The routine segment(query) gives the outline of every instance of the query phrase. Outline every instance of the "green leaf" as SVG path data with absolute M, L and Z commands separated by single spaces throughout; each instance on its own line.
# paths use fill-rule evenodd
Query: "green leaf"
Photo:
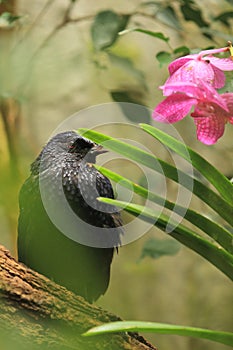
M 179 19 L 176 14 L 176 12 L 173 8 L 172 6 L 167 6 L 165 7 L 160 7 L 159 11 L 156 12 L 156 18 L 168 26 L 171 27 L 176 28 L 174 29 L 179 30 L 181 29 L 181 25 Z
M 233 17 L 233 11 L 227 11 L 229 12 L 224 12 L 214 18 L 215 21 L 221 21 L 225 26 L 230 27 L 231 27 L 231 21 Z
M 159 62 L 160 63 L 160 67 L 165 66 L 163 65 L 167 65 L 172 61 L 172 57 L 171 53 L 165 51 L 161 51 L 156 54 L 156 58 Z
M 233 187 L 231 182 L 221 173 L 213 166 L 201 156 L 183 143 L 177 140 L 166 133 L 152 126 L 145 124 L 140 124 L 141 128 L 148 133 L 165 145 L 178 154 L 186 160 L 193 165 L 193 167 L 199 171 L 219 192 L 226 201 L 228 201 L 233 207 Z
M 146 121 L 144 122 L 148 123 L 151 121 L 151 117 L 148 108 L 147 109 L 144 105 L 143 107 L 143 101 L 141 100 L 141 96 L 137 96 L 137 93 L 134 91 L 111 91 L 111 96 L 114 101 L 119 103 L 119 106 L 122 110 L 127 119 L 135 123 L 137 123 L 141 121 Z
M 141 256 L 139 260 L 141 260 L 146 257 L 151 257 L 149 258 L 157 259 L 163 256 L 171 256 L 176 255 L 179 251 L 181 247 L 181 246 L 176 240 L 172 239 L 168 239 L 164 240 L 155 238 L 152 238 L 145 242 L 145 243 L 142 249 L 142 251 Z
M 147 207 L 135 204 L 129 204 L 129 203 L 108 198 L 102 198 L 102 197 L 98 199 L 104 203 L 111 204 L 123 209 L 137 217 L 139 214 L 141 219 L 154 225 L 166 233 L 168 223 L 171 228 L 169 235 L 174 238 L 181 243 L 194 251 L 203 257 L 215 266 L 227 276 L 233 281 L 233 256 L 223 249 L 221 249 L 202 237 L 198 235 L 187 227 L 176 222 L 171 220 L 167 216 L 163 215 L 158 215 L 151 209 Z
M 209 23 L 205 21 L 202 15 L 202 11 L 198 8 L 196 4 L 189 1 L 185 1 L 185 4 L 181 5 L 180 8 L 186 21 L 192 21 L 197 24 L 198 27 L 208 27 L 209 25 Z
M 169 37 L 167 37 L 161 32 L 157 32 L 141 29 L 143 28 L 130 28 L 128 29 L 123 31 L 118 34 L 121 35 L 128 34 L 128 33 L 136 31 L 137 32 L 143 33 L 150 36 L 155 37 L 158 39 L 162 40 L 163 41 L 167 42 L 169 41 Z
M 190 49 L 186 46 L 180 46 L 173 50 L 173 52 L 175 55 L 179 54 L 180 56 L 184 56 L 190 54 Z
M 118 32 L 123 30 L 126 26 L 128 22 L 130 16 L 126 15 L 120 15 L 110 10 L 106 10 L 98 13 L 95 18 L 92 24 L 91 29 L 91 34 L 94 47 L 97 50 L 103 50 L 114 44 L 118 37 Z
M 209 37 L 220 38 L 226 41 L 226 42 L 228 41 L 232 41 L 232 35 L 230 34 L 224 33 L 221 31 L 209 28 L 203 27 L 204 28 L 200 28 L 200 31 L 203 35 L 208 36 L 209 34 Z
M 0 18 L 7 22 L 10 26 L 11 25 L 16 21 L 21 18 L 21 16 L 15 15 L 14 15 L 11 13 L 7 12 L 3 12 L 0 16 Z
M 206 234 L 217 242 L 230 253 L 233 253 L 233 247 L 232 243 L 233 239 L 233 235 L 229 228 L 229 231 L 224 228 L 208 218 L 198 213 L 193 210 L 185 208 L 179 205 L 165 199 L 149 191 L 145 188 L 134 183 L 128 179 L 108 169 L 102 167 L 95 164 L 94 166 L 101 172 L 110 179 L 116 182 L 121 184 L 121 186 L 134 191 L 137 194 L 174 212 L 181 215 L 188 221 L 200 229 Z
M 207 36 L 208 35 L 215 38 L 220 38 L 227 42 L 227 41 L 231 41 L 231 42 L 233 41 L 233 37 L 231 33 L 225 33 L 222 31 L 215 30 L 210 28 L 203 27 L 200 31 L 204 34 L 203 35 Z
M 220 331 L 215 331 L 207 329 L 192 327 L 159 323 L 153 322 L 127 321 L 117 321 L 95 327 L 89 330 L 82 335 L 87 336 L 92 336 L 102 334 L 118 332 L 147 332 L 165 334 L 173 334 L 198 338 L 205 339 L 231 346 L 233 346 L 233 333 Z
M 92 130 L 82 128 L 77 131 L 86 137 L 99 144 L 101 144 L 107 149 L 109 149 L 125 156 L 128 158 L 146 166 L 156 171 L 178 183 L 179 183 L 184 187 L 191 191 L 192 190 L 195 195 L 201 199 L 214 210 L 231 225 L 233 226 L 233 207 L 229 205 L 226 201 L 209 188 L 197 180 L 180 170 L 149 153 L 139 148 L 118 140 Z

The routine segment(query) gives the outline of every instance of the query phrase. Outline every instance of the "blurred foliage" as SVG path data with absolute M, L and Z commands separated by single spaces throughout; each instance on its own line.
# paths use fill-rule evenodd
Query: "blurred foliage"
M 138 32 L 152 36 L 167 44 L 168 50 L 162 50 L 155 55 L 161 67 L 175 58 L 189 53 L 190 49 L 188 44 L 176 47 L 172 47 L 169 36 L 164 33 L 143 28 L 138 18 L 145 18 L 163 25 L 166 29 L 172 27 L 179 36 L 186 30 L 186 22 L 193 22 L 199 29 L 200 35 L 209 40 L 208 46 L 216 46 L 219 35 L 222 42 L 222 37 L 230 38 L 232 22 L 232 11 L 224 9 L 216 15 L 204 10 L 200 2 L 183 0 L 171 1 L 147 1 L 139 3 L 133 11 L 119 12 L 109 9 L 97 13 L 93 15 L 75 18 L 71 15 L 74 7 L 79 5 L 74 1 L 70 1 L 59 24 L 44 38 L 39 47 L 31 42 L 32 47 L 29 51 L 25 43 L 32 33 L 40 26 L 40 22 L 54 2 L 50 0 L 46 2 L 41 11 L 37 15 L 35 21 L 28 26 L 28 20 L 25 14 L 17 14 L 17 8 L 13 11 L 10 5 L 12 1 L 4 1 L 5 11 L 0 14 L 0 28 L 15 27 L 18 39 L 11 46 L 9 51 L 2 56 L 2 61 L 7 59 L 7 67 L 5 63 L 1 74 L 4 84 L 1 88 L 1 95 L 7 94 L 23 101 L 27 97 L 26 84 L 33 71 L 33 67 L 43 51 L 51 42 L 53 38 L 57 35 L 70 23 L 77 25 L 88 19 L 90 20 L 90 30 L 92 46 L 95 53 L 92 59 L 98 72 L 111 66 L 125 71 L 126 74 L 134 77 L 135 81 L 134 85 L 126 84 L 122 90 L 123 82 L 114 90 L 122 92 L 121 96 L 117 95 L 117 99 L 122 96 L 124 102 L 128 91 L 135 91 L 132 103 L 144 104 L 147 97 L 147 90 L 143 88 L 148 84 L 142 70 L 133 63 L 135 59 L 126 52 L 116 53 L 120 46 L 119 41 L 123 34 Z M 216 30 L 218 22 L 222 24 L 222 31 Z M 109 94 L 115 102 L 115 94 L 110 89 Z M 17 57 L 17 62 L 22 64 L 16 64 L 14 57 Z M 109 65 L 105 66 L 107 57 Z M 26 60 L 24 55 L 28 56 Z
M 166 239 L 162 240 L 157 238 L 151 238 L 145 242 L 144 246 L 143 246 L 141 255 L 139 259 L 139 261 L 146 257 L 151 257 L 149 258 L 157 259 L 163 256 L 170 255 L 174 255 L 178 253 L 181 247 L 181 246 L 178 242 L 173 239 Z
M 91 29 L 92 39 L 95 50 L 103 50 L 111 46 L 115 43 L 118 38 L 118 33 L 123 30 L 124 30 L 129 20 L 130 16 L 126 15 L 119 15 L 113 11 L 107 10 L 109 11 L 104 11 L 97 14 L 92 24 Z
M 0 15 L 0 27 L 5 27 L 9 26 L 9 27 L 13 25 L 14 23 L 15 22 L 21 18 L 21 16 L 13 15 L 14 14 L 7 12 L 5 12 Z

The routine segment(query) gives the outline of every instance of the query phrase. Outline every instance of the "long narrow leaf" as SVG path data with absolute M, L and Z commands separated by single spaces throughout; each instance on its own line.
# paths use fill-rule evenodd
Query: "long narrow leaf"
M 167 134 L 160 130 L 152 126 L 145 124 L 140 124 L 141 128 L 148 133 L 175 152 L 192 164 L 196 168 L 219 192 L 232 206 L 233 204 L 233 187 L 230 181 L 212 165 L 197 153 L 190 148 L 186 146 L 186 145 Z
M 233 234 L 214 222 L 191 209 L 187 209 L 170 201 L 164 199 L 156 194 L 149 191 L 145 188 L 139 185 L 134 183 L 128 179 L 110 170 L 100 166 L 96 165 L 94 166 L 106 176 L 116 182 L 120 182 L 122 186 L 123 186 L 129 189 L 133 189 L 135 193 L 147 199 L 160 205 L 165 207 L 170 210 L 174 210 L 178 214 L 184 214 L 184 218 L 215 240 L 224 248 L 231 253 L 233 253 L 233 248 L 232 244 L 233 238 Z
M 233 226 L 233 207 L 229 205 L 226 201 L 210 189 L 197 180 L 186 174 L 182 171 L 178 169 L 149 153 L 136 147 L 126 143 L 102 134 L 92 130 L 82 128 L 77 131 L 84 136 L 92 140 L 97 143 L 102 144 L 106 148 L 114 151 L 140 163 L 156 171 L 173 180 L 178 183 L 181 178 L 182 182 L 181 185 L 186 188 L 190 190 L 191 183 L 193 182 L 193 192 L 196 196 L 200 198 L 214 210 L 232 226 Z
M 188 336 L 198 338 L 207 339 L 216 342 L 231 346 L 233 346 L 233 333 L 220 331 L 215 331 L 207 329 L 192 327 L 188 327 L 184 326 L 167 324 L 152 322 L 130 321 L 117 321 L 95 327 L 89 330 L 82 335 L 87 336 L 92 336 L 102 334 L 118 332 L 147 332 L 165 334 L 172 334 L 184 336 Z
M 175 223 L 174 221 L 173 230 L 168 234 L 177 240 L 203 257 L 210 262 L 220 270 L 232 280 L 233 280 L 233 256 L 223 249 L 221 249 L 209 241 L 201 237 L 191 230 L 183 225 Z M 136 216 L 140 215 L 141 219 L 150 223 L 151 223 L 162 230 L 166 232 L 167 224 L 172 225 L 171 221 L 167 216 L 163 215 L 156 216 L 156 213 L 150 208 L 135 204 L 129 204 L 126 202 L 115 200 L 108 198 L 99 198 L 100 201 L 106 203 L 114 205 L 119 207 Z
M 130 28 L 125 30 L 124 30 L 118 33 L 118 35 L 124 35 L 134 31 L 143 33 L 148 35 L 151 36 L 155 37 L 163 41 L 167 42 L 169 41 L 169 37 L 167 37 L 161 32 L 156 32 L 147 30 L 140 28 Z

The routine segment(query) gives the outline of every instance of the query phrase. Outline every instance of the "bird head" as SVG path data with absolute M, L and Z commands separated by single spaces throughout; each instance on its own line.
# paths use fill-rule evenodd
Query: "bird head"
M 72 131 L 66 131 L 68 132 L 63 132 L 56 135 L 50 140 L 46 146 L 46 148 L 49 152 L 51 149 L 55 149 L 57 153 L 69 153 L 74 154 L 77 158 L 84 159 L 88 162 L 95 162 L 96 156 L 107 152 L 102 146 L 95 143 L 76 133 Z
M 97 156 L 103 153 L 108 152 L 101 146 L 72 131 L 67 131 L 58 134 L 51 138 L 48 142 L 44 147 L 42 151 L 35 161 L 32 163 L 31 168 L 32 173 L 38 173 L 39 169 L 42 160 L 43 158 L 43 169 L 45 169 L 53 164 L 56 166 L 62 165 L 62 162 L 66 160 L 70 155 L 71 159 L 82 160 L 86 162 L 95 163 Z

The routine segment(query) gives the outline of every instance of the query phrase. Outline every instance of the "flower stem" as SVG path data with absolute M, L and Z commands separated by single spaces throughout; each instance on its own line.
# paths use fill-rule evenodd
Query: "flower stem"
M 232 42 L 230 41 L 228 41 L 228 46 L 230 53 L 232 61 L 233 59 L 233 49 Z
M 230 51 L 230 50 L 229 46 L 225 47 L 216 49 L 204 50 L 199 53 L 198 58 L 202 58 L 202 56 L 207 55 L 217 54 L 218 53 Z

